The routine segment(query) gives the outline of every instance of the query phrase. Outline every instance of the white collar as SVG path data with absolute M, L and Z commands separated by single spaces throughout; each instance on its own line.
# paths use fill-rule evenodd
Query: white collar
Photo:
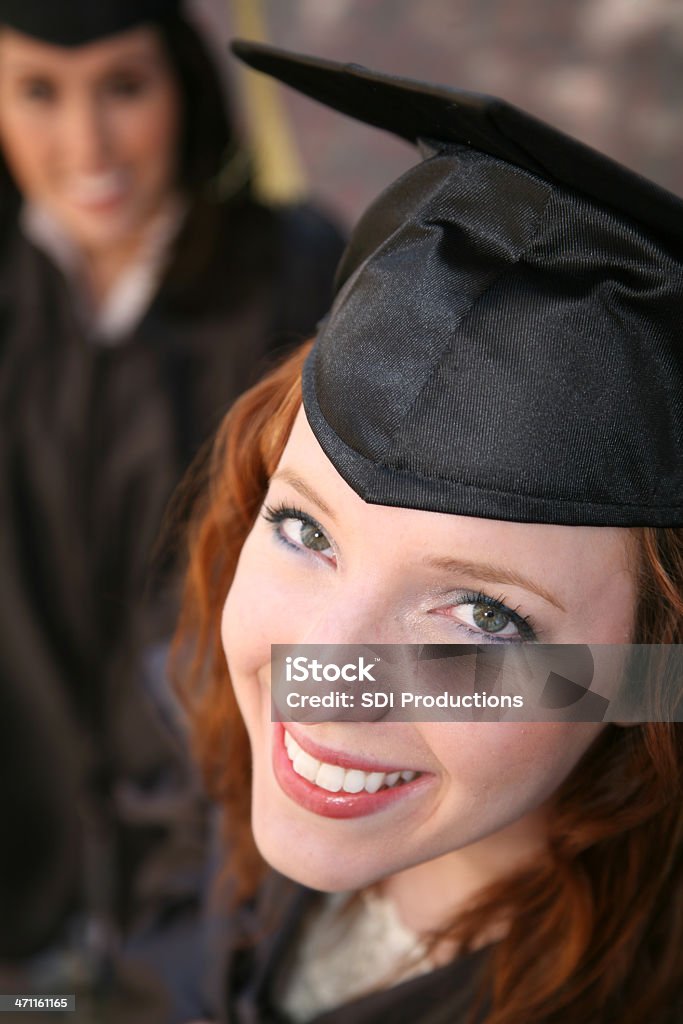
M 94 307 L 85 284 L 84 262 L 80 251 L 53 215 L 42 205 L 26 202 L 20 212 L 20 227 L 27 238 L 53 260 L 65 276 L 72 293 L 77 315 L 92 342 L 109 347 L 119 345 L 127 340 L 146 312 L 154 296 L 166 265 L 170 247 L 182 224 L 187 211 L 187 204 L 175 195 L 149 224 L 142 243 L 135 258 L 121 273 L 98 308 Z

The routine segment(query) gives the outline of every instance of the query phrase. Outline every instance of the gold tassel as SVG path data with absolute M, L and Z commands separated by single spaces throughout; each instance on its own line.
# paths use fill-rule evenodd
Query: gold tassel
M 307 194 L 306 176 L 292 135 L 277 83 L 262 75 L 243 68 L 244 93 L 248 120 L 247 127 L 253 163 L 255 192 L 262 201 L 274 204 L 301 201 Z M 230 0 L 233 19 L 238 37 L 260 42 L 267 42 L 268 33 L 261 0 Z

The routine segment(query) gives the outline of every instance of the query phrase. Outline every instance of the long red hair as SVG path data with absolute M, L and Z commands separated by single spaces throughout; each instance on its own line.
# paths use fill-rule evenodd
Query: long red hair
M 451 936 L 463 950 L 472 947 L 502 915 L 509 926 L 506 936 L 494 947 L 488 978 L 486 1024 L 568 1024 L 596 1021 L 623 1024 L 681 1024 L 683 979 L 683 725 L 652 723 L 625 728 L 609 725 L 555 795 L 550 816 L 547 852 L 538 862 L 490 886 L 440 937 Z M 220 645 L 220 616 L 242 546 L 255 519 L 301 403 L 301 372 L 307 345 L 243 396 L 225 418 L 213 448 L 205 484 L 191 520 L 188 569 L 183 606 L 175 647 L 179 687 L 191 717 L 196 750 L 210 794 L 223 806 L 229 827 L 230 873 L 239 899 L 253 892 L 265 870 L 250 831 L 250 751 Z M 640 555 L 636 642 L 647 644 L 683 644 L 683 530 L 643 528 L 635 531 Z

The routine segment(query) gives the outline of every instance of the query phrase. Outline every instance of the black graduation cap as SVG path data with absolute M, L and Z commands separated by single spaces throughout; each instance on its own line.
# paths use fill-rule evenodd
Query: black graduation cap
M 83 45 L 147 22 L 156 22 L 176 12 L 181 0 L 0 0 L 0 23 L 44 42 L 66 47 Z
M 430 156 L 388 188 L 364 215 L 353 234 L 339 270 L 337 298 L 304 369 L 304 406 L 315 436 L 341 475 L 367 502 L 517 521 L 622 526 L 683 526 L 683 201 L 601 154 L 498 99 L 419 83 L 241 41 L 232 46 L 238 57 L 340 111 L 422 145 Z

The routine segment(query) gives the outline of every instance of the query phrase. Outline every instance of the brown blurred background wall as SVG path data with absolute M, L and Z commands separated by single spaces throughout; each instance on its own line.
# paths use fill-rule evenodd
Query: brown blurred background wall
M 357 62 L 381 70 L 501 96 L 604 151 L 673 191 L 683 192 L 683 0 L 231 0 L 195 0 L 201 17 L 213 22 L 226 35 L 244 30 L 245 23 L 261 17 L 269 41 L 276 45 L 337 60 Z M 410 147 L 282 90 L 287 116 L 313 193 L 351 222 L 382 187 L 415 160 Z M 242 73 L 229 72 L 241 83 Z

